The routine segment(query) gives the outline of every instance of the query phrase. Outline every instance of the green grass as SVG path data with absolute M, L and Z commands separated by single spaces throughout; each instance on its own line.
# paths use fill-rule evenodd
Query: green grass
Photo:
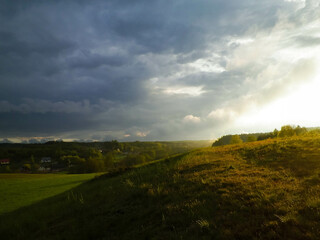
M 21 207 L 27 206 L 31 204 L 49 197 L 51 197 L 70 189 L 71 189 L 88 180 L 96 176 L 98 174 L 73 174 L 75 175 L 67 174 L 0 174 L 0 215 L 4 213 L 10 212 L 17 209 Z
M 196 150 L 188 153 L 132 169 L 103 175 L 67 191 L 20 209 L 0 216 L 0 234 L 5 239 L 319 239 L 320 233 L 320 152 L 320 138 L 293 138 L 282 140 L 272 140 Z

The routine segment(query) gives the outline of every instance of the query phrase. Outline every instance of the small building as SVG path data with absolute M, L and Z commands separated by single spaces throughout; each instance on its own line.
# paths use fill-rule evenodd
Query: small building
M 45 172 L 51 171 L 51 168 L 49 168 L 41 166 L 42 167 L 39 167 L 38 171 Z
M 42 157 L 41 159 L 41 163 L 51 163 L 52 159 L 51 161 L 51 157 Z
M 9 165 L 10 163 L 10 159 L 0 159 L 0 165 Z

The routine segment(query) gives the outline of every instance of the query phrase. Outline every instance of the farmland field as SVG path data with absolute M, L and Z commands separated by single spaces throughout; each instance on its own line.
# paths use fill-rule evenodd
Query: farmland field
M 51 197 L 75 187 L 82 183 L 95 177 L 95 176 L 99 174 L 92 174 L 0 174 L 0 214 L 1 214 L 15 210 L 21 207 L 26 206 L 46 198 Z

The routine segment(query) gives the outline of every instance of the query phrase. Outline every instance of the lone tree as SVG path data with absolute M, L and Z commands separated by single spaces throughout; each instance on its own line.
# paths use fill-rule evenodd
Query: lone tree
M 293 127 L 289 125 L 284 125 L 286 126 L 282 126 L 280 131 L 278 135 L 278 136 L 282 138 L 287 137 L 291 137 L 295 135 L 295 132 Z
M 238 144 L 243 142 L 243 140 L 241 139 L 239 135 L 232 135 L 230 142 L 230 144 Z

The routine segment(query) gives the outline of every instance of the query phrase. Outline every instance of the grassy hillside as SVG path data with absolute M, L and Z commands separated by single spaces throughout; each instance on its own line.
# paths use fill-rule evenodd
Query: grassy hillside
M 75 174 L 71 175 L 67 174 L 0 174 L 0 215 L 6 212 L 10 212 L 24 206 L 26 206 L 49 197 L 51 197 L 66 191 L 73 188 L 90 179 L 98 175 L 96 174 Z
M 243 144 L 201 149 L 138 168 L 100 176 L 73 189 L 29 206 L 0 216 L 0 232 L 4 239 L 319 239 L 320 232 L 320 138 L 301 138 L 277 139 Z

